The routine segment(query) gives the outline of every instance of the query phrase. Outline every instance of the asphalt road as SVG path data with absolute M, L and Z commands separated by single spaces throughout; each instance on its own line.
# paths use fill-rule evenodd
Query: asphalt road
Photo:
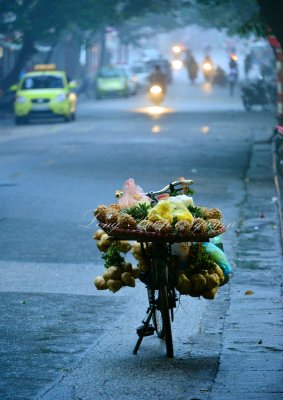
M 15 126 L 9 116 L 0 122 L 0 287 L 1 307 L 0 328 L 1 374 L 0 397 L 6 400 L 40 398 L 55 398 L 52 392 L 58 381 L 71 375 L 77 366 L 76 386 L 80 380 L 80 369 L 84 370 L 84 384 L 86 389 L 88 380 L 97 380 L 96 393 L 89 393 L 84 389 L 84 399 L 107 399 L 119 393 L 119 399 L 141 398 L 184 399 L 195 398 L 204 399 L 217 371 L 222 317 L 227 306 L 229 286 L 225 287 L 214 302 L 184 298 L 178 310 L 173 330 L 176 358 L 170 362 L 166 359 L 164 345 L 156 338 L 146 338 L 136 358 L 131 354 L 136 339 L 135 328 L 144 316 L 146 305 L 145 290 L 140 282 L 135 289 L 126 289 L 114 295 L 96 292 L 91 280 L 102 271 L 101 257 L 91 237 L 95 227 L 91 211 L 99 204 L 113 203 L 115 190 L 121 188 L 124 181 L 132 176 L 145 191 L 158 189 L 180 176 L 194 179 L 195 203 L 210 207 L 215 206 L 222 209 L 225 223 L 230 227 L 224 237 L 225 249 L 233 266 L 235 230 L 240 222 L 240 209 L 245 196 L 245 179 L 255 132 L 265 138 L 267 132 L 272 130 L 274 118 L 271 112 L 259 110 L 249 113 L 244 111 L 238 94 L 233 98 L 229 97 L 228 90 L 190 85 L 178 79 L 168 90 L 168 96 L 163 106 L 157 110 L 151 106 L 144 94 L 128 99 L 82 100 L 79 105 L 77 119 L 74 123 L 52 122 L 35 122 L 26 126 Z M 57 392 L 56 399 L 79 399 L 74 385 L 69 392 Z M 209 343 L 204 334 L 211 332 Z M 97 363 L 89 365 L 94 358 Z

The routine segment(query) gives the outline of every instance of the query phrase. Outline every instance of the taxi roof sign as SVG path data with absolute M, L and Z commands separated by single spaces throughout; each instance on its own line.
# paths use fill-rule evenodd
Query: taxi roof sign
M 38 64 L 34 66 L 33 70 L 36 71 L 52 71 L 56 70 L 56 65 L 54 64 Z

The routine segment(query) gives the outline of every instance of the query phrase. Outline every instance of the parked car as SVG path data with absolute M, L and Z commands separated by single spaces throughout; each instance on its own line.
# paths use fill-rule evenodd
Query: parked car
M 144 63 L 133 63 L 130 67 L 133 73 L 136 77 L 137 84 L 138 90 L 140 90 L 147 89 L 148 85 L 149 72 Z
M 128 81 L 129 89 L 129 93 L 130 95 L 134 95 L 137 94 L 138 87 L 138 83 L 136 74 L 133 71 L 131 67 L 127 64 L 123 64 L 118 66 L 121 68 L 123 68 L 126 74 Z
M 130 93 L 130 89 L 129 78 L 123 67 L 109 66 L 111 67 L 103 67 L 97 74 L 95 78 L 96 98 L 100 99 L 107 96 L 117 96 L 128 97 Z
M 75 82 L 69 81 L 65 72 L 56 70 L 56 65 L 39 65 L 35 66 L 33 71 L 25 73 L 17 85 L 14 85 L 10 88 L 16 93 L 14 104 L 15 123 L 18 124 L 28 122 L 30 118 L 63 117 L 65 121 L 70 121 L 75 119 L 77 97 L 74 91 L 77 86 Z

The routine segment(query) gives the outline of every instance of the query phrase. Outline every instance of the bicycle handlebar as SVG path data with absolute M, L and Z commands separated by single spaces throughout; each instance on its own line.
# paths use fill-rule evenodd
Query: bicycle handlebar
M 157 201 L 156 196 L 166 193 L 172 193 L 175 191 L 179 192 L 182 191 L 185 193 L 187 188 L 189 190 L 189 186 L 193 184 L 193 180 L 184 179 L 180 179 L 180 180 L 175 181 L 166 186 L 162 189 L 158 191 L 151 191 L 146 193 L 146 195 L 152 199 L 152 200 Z M 115 194 L 115 198 L 118 199 L 123 195 L 123 191 L 120 190 L 116 190 Z M 180 185 L 180 187 L 179 188 L 176 186 Z
M 178 180 L 173 182 L 166 186 L 162 189 L 158 191 L 153 191 L 146 193 L 147 196 L 154 200 L 156 196 L 163 194 L 167 192 L 171 192 L 185 190 L 187 187 L 188 189 L 190 185 L 193 184 L 193 180 L 183 179 L 182 180 Z M 179 185 L 181 185 L 180 189 L 176 187 Z

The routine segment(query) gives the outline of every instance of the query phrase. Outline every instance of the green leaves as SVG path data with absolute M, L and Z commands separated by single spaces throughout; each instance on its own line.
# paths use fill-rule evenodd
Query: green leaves
M 149 204 L 145 203 L 140 203 L 137 205 L 132 207 L 125 210 L 126 213 L 130 215 L 138 222 L 146 218 L 149 210 L 151 207 Z
M 121 255 L 119 250 L 114 244 L 109 247 L 109 248 L 106 252 L 106 253 L 102 255 L 102 257 L 104 260 L 104 264 L 105 268 L 109 268 L 111 266 L 116 266 L 120 267 L 125 261 L 124 257 L 122 256 Z

